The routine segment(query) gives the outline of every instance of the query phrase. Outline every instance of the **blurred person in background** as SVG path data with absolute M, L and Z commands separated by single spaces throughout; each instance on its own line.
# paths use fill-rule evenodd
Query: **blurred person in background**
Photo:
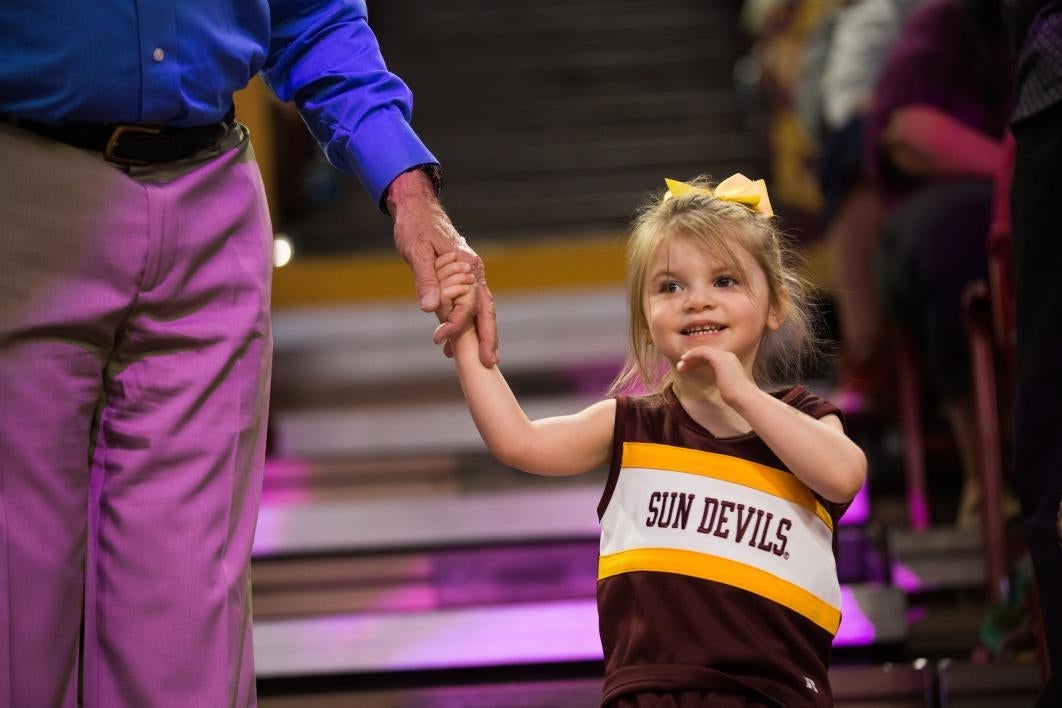
M 492 307 L 479 260 L 455 230 L 437 200 L 438 164 L 410 127 L 412 95 L 385 67 L 362 0 L 242 2 L 69 3 L 52 0 L 17 0 L 0 5 L 0 155 L 0 483 L 0 706 L 214 706 L 255 704 L 248 566 L 261 490 L 272 347 L 269 308 L 272 232 L 260 177 L 244 128 L 234 121 L 232 95 L 259 72 L 282 100 L 292 100 L 333 164 L 359 177 L 371 199 L 394 218 L 395 245 L 412 267 L 421 308 L 432 312 L 440 305 L 434 262 L 438 254 L 455 252 L 476 271 L 483 307 L 452 312 L 444 337 L 477 325 L 482 363 L 493 366 L 497 348 Z
M 1058 273 L 1062 258 L 1062 245 L 1056 212 L 1062 201 L 1062 0 L 1002 0 L 1013 44 L 1016 65 L 1014 110 L 1011 119 L 1016 148 L 1011 195 L 1011 211 L 1015 261 L 1017 369 L 1016 428 L 1014 479 L 1020 502 L 1041 606 L 1051 677 L 1036 706 L 1043 708 L 1062 705 L 1062 474 L 1062 438 L 1057 430 L 1057 411 L 1062 392 L 1062 337 L 1057 330 L 1062 319 L 1062 282 Z
M 812 247 L 819 236 L 822 199 L 815 176 L 816 145 L 800 114 L 801 70 L 810 45 L 818 45 L 825 36 L 823 29 L 843 4 L 842 0 L 796 0 L 769 2 L 747 2 L 745 15 L 757 17 L 756 25 L 746 25 L 754 33 L 754 44 L 750 53 L 759 67 L 758 86 L 765 136 L 768 145 L 767 156 L 774 203 L 785 209 L 787 228 L 799 234 L 803 246 Z M 814 270 L 814 257 L 809 257 L 810 265 Z
M 924 354 L 930 380 L 936 388 L 956 444 L 963 477 L 956 523 L 965 528 L 979 523 L 981 498 L 974 431 L 969 362 L 960 295 L 968 284 L 987 276 L 986 241 L 991 214 L 993 178 L 1003 161 L 1003 140 L 1010 108 L 1011 61 L 997 0 L 930 0 L 910 12 L 882 69 L 864 127 L 866 167 L 885 208 L 879 264 L 883 301 L 892 318 Z
M 807 65 L 800 93 L 813 103 L 805 112 L 805 121 L 819 142 L 818 173 L 823 199 L 824 238 L 829 255 L 829 278 L 837 311 L 840 347 L 836 401 L 842 409 L 853 413 L 887 407 L 893 396 L 892 367 L 887 363 L 891 353 L 886 340 L 885 319 L 876 282 L 876 265 L 882 215 L 880 199 L 863 166 L 863 127 L 876 80 L 906 14 L 921 0 L 856 0 L 834 14 L 819 60 Z

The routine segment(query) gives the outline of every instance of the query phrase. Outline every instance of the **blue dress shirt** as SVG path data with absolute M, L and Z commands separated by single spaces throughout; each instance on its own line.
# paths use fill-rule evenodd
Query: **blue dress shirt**
M 0 112 L 42 122 L 150 123 L 186 126 L 218 122 L 231 106 L 233 92 L 244 87 L 258 71 L 282 100 L 294 100 L 311 131 L 335 166 L 358 177 L 378 205 L 385 189 L 398 174 L 416 165 L 437 162 L 410 127 L 412 96 L 402 81 L 386 69 L 375 37 L 368 25 L 365 0 L 95 0 L 2 0 L 0 8 Z

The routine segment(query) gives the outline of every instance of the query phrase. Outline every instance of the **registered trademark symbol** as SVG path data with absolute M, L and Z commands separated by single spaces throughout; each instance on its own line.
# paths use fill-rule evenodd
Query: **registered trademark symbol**
M 789 552 L 785 552 L 784 554 L 783 552 L 783 558 L 787 560 L 788 560 L 790 556 Z

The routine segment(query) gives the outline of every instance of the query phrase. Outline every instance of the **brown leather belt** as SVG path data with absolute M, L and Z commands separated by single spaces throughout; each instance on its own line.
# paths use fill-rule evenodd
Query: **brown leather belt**
M 16 126 L 73 146 L 102 153 L 106 160 L 119 164 L 130 165 L 142 165 L 174 161 L 188 157 L 201 150 L 212 146 L 235 122 L 235 108 L 231 108 L 222 121 L 202 126 L 183 127 L 140 125 L 101 124 L 77 122 L 54 125 L 13 117 L 6 117 L 8 121 Z

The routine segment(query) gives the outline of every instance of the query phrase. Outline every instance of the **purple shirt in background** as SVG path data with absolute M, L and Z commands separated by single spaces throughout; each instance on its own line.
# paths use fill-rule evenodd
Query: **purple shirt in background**
M 1006 37 L 1000 32 L 988 50 L 995 61 L 993 76 L 987 77 L 974 60 L 978 50 L 972 34 L 972 25 L 962 0 L 931 0 L 911 11 L 888 55 L 875 88 L 872 104 L 864 129 L 864 156 L 867 172 L 878 186 L 886 206 L 891 206 L 922 184 L 926 179 L 904 174 L 891 165 L 879 149 L 886 126 L 893 111 L 906 106 L 927 105 L 943 110 L 964 124 L 993 137 L 1001 138 L 1008 123 L 1012 80 L 1011 62 Z

